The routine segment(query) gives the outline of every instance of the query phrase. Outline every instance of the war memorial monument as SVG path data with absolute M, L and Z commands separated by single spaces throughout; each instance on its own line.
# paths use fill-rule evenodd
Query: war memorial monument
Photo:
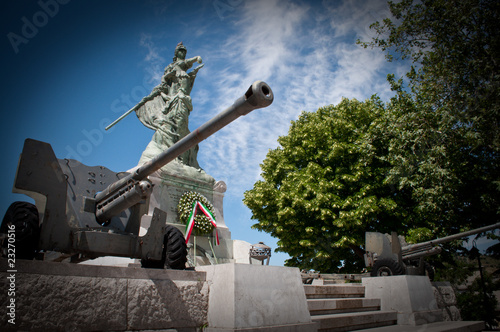
M 223 200 L 226 184 L 213 178 L 197 162 L 198 144 L 238 118 L 256 109 L 269 106 L 274 98 L 270 85 L 257 80 L 232 105 L 191 133 L 188 127 L 189 114 L 194 110 L 190 95 L 198 72 L 203 66 L 201 56 L 186 58 L 187 48 L 180 42 L 175 49 L 172 63 L 166 67 L 160 83 L 134 107 L 114 122 L 109 128 L 133 112 L 147 128 L 154 130 L 153 136 L 134 168 L 124 172 L 114 172 L 103 166 L 86 166 L 75 160 L 57 158 L 48 143 L 27 139 L 21 154 L 13 190 L 31 197 L 36 203 L 16 202 L 9 207 L 0 229 L 4 257 L 0 259 L 0 331 L 247 331 L 349 331 L 387 326 L 385 331 L 424 331 L 432 326 L 435 331 L 481 331 L 484 327 L 484 322 L 462 322 L 446 316 L 453 306 L 453 297 L 446 285 L 432 286 L 427 276 L 405 275 L 363 279 L 361 283 L 333 284 L 316 277 L 311 284 L 304 285 L 299 268 L 269 266 L 270 249 L 262 244 L 253 245 L 233 239 L 224 219 Z M 108 257 L 126 257 L 132 259 L 127 267 L 95 265 L 91 259 L 114 259 Z

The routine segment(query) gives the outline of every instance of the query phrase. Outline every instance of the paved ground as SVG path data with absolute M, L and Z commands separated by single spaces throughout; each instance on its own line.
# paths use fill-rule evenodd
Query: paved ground
M 383 327 L 361 330 L 358 331 L 362 332 L 449 332 L 468 332 L 483 331 L 485 327 L 484 322 L 480 321 L 479 322 L 463 321 L 455 321 L 451 322 L 449 321 L 447 322 L 439 322 L 430 324 L 426 324 L 417 326 L 406 326 L 398 325 Z

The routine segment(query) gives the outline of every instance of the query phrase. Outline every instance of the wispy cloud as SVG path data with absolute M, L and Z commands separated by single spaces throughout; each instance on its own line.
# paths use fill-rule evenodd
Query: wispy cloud
M 167 60 L 161 55 L 165 53 L 165 49 L 158 47 L 154 41 L 152 36 L 148 34 L 142 34 L 140 40 L 139 44 L 146 49 L 147 53 L 143 61 L 146 67 L 147 72 L 150 77 L 150 83 L 156 83 L 160 81 L 163 73 L 163 68 Z
M 355 44 L 356 39 L 369 40 L 375 35 L 368 27 L 375 21 L 390 15 L 385 0 L 366 2 L 358 0 L 340 2 L 333 5 L 329 2 L 323 2 L 323 6 L 311 6 L 305 3 L 282 0 L 259 0 L 246 2 L 238 8 L 239 17 L 235 19 L 232 31 L 219 47 L 204 50 L 208 54 L 200 54 L 211 63 L 198 74 L 211 84 L 204 86 L 197 82 L 196 96 L 193 96 L 195 105 L 206 105 L 201 112 L 192 112 L 190 121 L 202 123 L 222 110 L 218 105 L 225 106 L 243 93 L 254 80 L 264 80 L 272 87 L 275 97 L 274 105 L 262 110 L 257 110 L 239 119 L 203 143 L 198 158 L 203 168 L 218 180 L 224 180 L 229 183 L 227 195 L 241 196 L 244 191 L 250 189 L 260 177 L 260 164 L 269 150 L 276 147 L 278 137 L 287 134 L 291 121 L 296 119 L 302 111 L 313 111 L 322 106 L 338 103 L 342 97 L 364 100 L 376 92 L 385 99 L 392 94 L 385 79 L 386 73 L 400 70 L 394 64 L 390 70 L 382 52 L 363 48 Z M 144 60 L 153 82 L 159 82 L 165 65 L 171 59 L 165 59 L 166 50 L 158 47 L 152 36 L 143 35 L 140 44 L 148 50 Z
M 225 58 L 224 69 L 217 74 L 219 78 L 214 87 L 220 87 L 216 93 L 219 97 L 217 104 L 225 104 L 235 96 L 241 95 L 252 81 L 259 79 L 266 81 L 271 87 L 275 95 L 275 102 L 267 109 L 257 110 L 232 124 L 206 142 L 200 152 L 199 158 L 209 174 L 218 179 L 229 181 L 228 195 L 241 195 L 243 191 L 250 189 L 259 177 L 260 169 L 259 164 L 265 157 L 268 150 L 277 146 L 277 138 L 281 135 L 286 135 L 291 121 L 296 119 L 302 110 L 313 111 L 322 106 L 339 102 L 342 97 L 364 99 L 375 93 L 389 96 L 389 90 L 382 73 L 387 65 L 382 53 L 377 50 L 366 50 L 355 44 L 355 38 L 370 38 L 367 27 L 384 13 L 383 1 L 375 2 L 378 6 L 366 7 L 366 2 L 356 4 L 349 1 L 337 8 L 312 8 L 307 5 L 278 0 L 269 0 L 247 2 L 242 10 L 241 18 L 236 24 L 236 31 L 226 42 L 225 51 L 230 50 Z
M 350 0 L 339 2 L 324 2 L 324 7 L 325 11 L 323 13 L 328 19 L 330 25 L 335 33 L 335 37 L 351 36 L 354 34 L 356 38 L 367 41 L 376 36 L 375 33 L 369 26 L 376 21 L 382 21 L 383 19 L 391 16 L 387 1 L 379 1 Z

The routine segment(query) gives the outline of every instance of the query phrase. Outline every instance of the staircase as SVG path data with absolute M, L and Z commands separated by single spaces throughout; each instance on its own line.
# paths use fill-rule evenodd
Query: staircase
M 364 286 L 360 284 L 334 284 L 330 285 L 304 285 L 307 302 L 312 321 L 317 323 L 318 331 L 339 332 L 393 325 L 397 324 L 397 313 L 393 311 L 380 311 L 380 299 L 368 299 L 364 297 L 365 293 Z

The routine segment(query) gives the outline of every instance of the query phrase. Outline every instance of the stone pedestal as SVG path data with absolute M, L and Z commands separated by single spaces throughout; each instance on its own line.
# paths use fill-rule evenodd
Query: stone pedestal
M 4 292 L 0 299 L 0 331 L 130 331 L 175 329 L 179 331 L 196 331 L 205 323 L 208 304 L 208 288 L 204 273 L 189 271 L 131 268 L 94 266 L 51 262 L 16 260 L 15 272 L 10 271 L 6 259 L 0 259 L 0 288 Z M 14 290 L 8 296 L 9 287 Z M 12 316 L 7 315 L 8 310 Z
M 368 278 L 363 278 L 362 282 L 365 287 L 365 298 L 377 298 L 381 299 L 381 310 L 392 310 L 398 312 L 398 325 L 419 325 L 442 321 L 442 313 L 437 304 L 431 284 L 427 276 L 404 275 L 402 276 L 374 277 Z
M 208 327 L 204 331 L 316 331 L 316 324 L 312 323 L 308 308 L 299 270 L 295 268 L 241 264 L 232 263 L 213 266 L 205 266 L 197 267 L 196 271 L 205 271 L 209 288 Z
M 216 215 L 217 230 L 220 242 L 219 246 L 210 246 L 209 240 L 209 236 L 196 236 L 196 244 L 198 248 L 196 252 L 196 265 L 200 265 L 218 263 L 223 263 L 231 261 L 233 257 L 233 246 L 231 238 L 231 233 L 225 223 L 223 211 L 223 199 L 226 189 L 226 184 L 222 181 L 211 183 L 184 177 L 180 175 L 171 175 L 159 177 L 158 174 L 153 174 L 149 178 L 153 184 L 153 191 L 149 199 L 149 210 L 147 215 L 144 215 L 141 221 L 141 235 L 145 233 L 150 224 L 155 206 L 167 213 L 167 223 L 177 227 L 184 233 L 186 225 L 181 223 L 178 216 L 177 207 L 180 199 L 183 194 L 189 191 L 197 192 L 203 195 L 213 204 Z M 191 260 L 195 260 L 193 256 L 194 236 L 191 236 L 189 243 Z M 212 244 L 214 240 L 211 234 Z

